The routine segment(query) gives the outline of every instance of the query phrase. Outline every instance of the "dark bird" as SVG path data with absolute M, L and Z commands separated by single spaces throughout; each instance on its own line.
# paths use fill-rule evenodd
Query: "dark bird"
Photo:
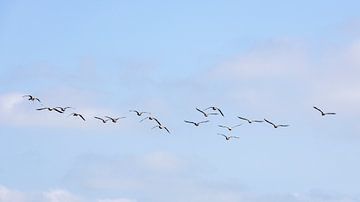
M 198 126 L 203 123 L 205 123 L 209 122 L 209 120 L 197 122 L 190 121 L 184 120 L 185 123 L 194 124 L 192 125 Z
M 210 115 L 218 115 L 218 113 L 207 113 L 197 108 L 195 109 L 200 112 L 206 117 L 208 117 Z
M 329 115 L 336 115 L 336 113 L 325 113 L 320 109 L 317 107 L 313 106 L 313 108 L 320 112 L 322 116 Z
M 209 109 L 212 109 L 213 111 L 217 111 L 223 116 L 225 115 L 223 113 L 219 108 L 215 107 L 209 107 L 203 110 L 205 111 Z
M 158 119 L 154 117 L 153 117 L 150 116 L 146 117 L 143 119 L 139 121 L 142 122 L 147 119 L 149 120 L 153 120 L 157 122 L 158 125 L 162 125 L 161 124 L 158 120 Z
M 152 129 L 156 128 L 163 129 L 165 129 L 170 135 L 170 132 L 167 127 L 160 125 L 156 125 L 158 126 L 154 126 Z
M 60 111 L 64 112 L 68 109 L 73 108 L 71 107 L 55 107 L 55 108 L 60 110 Z
M 104 123 L 105 123 L 111 119 L 104 120 L 106 119 L 104 119 L 96 116 L 93 118 L 100 120 Z
M 78 113 L 72 113 L 68 116 L 80 117 L 83 121 L 86 121 L 84 117 L 82 117 L 84 116 Z
M 228 129 L 230 131 L 234 130 L 232 129 L 240 126 L 243 124 L 239 124 L 231 127 L 222 125 L 218 125 L 218 127 L 220 127 Z
M 270 124 L 275 128 L 282 127 L 287 127 L 290 125 L 280 125 L 282 124 L 278 125 L 275 125 L 275 124 L 271 122 L 266 119 L 264 119 L 264 121 Z
M 135 112 L 137 116 L 142 116 L 144 114 L 152 114 L 148 112 L 143 112 L 142 110 L 142 112 L 135 110 L 129 110 L 129 112 Z
M 254 123 L 261 123 L 264 121 L 260 120 L 252 120 L 242 117 L 238 116 L 239 119 L 247 121 L 249 124 Z
M 45 107 L 41 108 L 35 109 L 39 111 L 46 110 L 51 111 L 55 111 L 59 113 L 63 113 L 63 112 L 55 108 Z
M 218 133 L 218 135 L 223 136 L 227 141 L 231 139 L 232 138 L 237 138 L 237 139 L 240 137 L 236 136 L 227 136 L 223 134 Z
M 27 100 L 34 101 L 39 101 L 37 102 L 41 103 L 40 99 L 34 96 L 30 95 L 25 95 L 22 97 L 26 97 L 29 99 Z
M 109 119 L 107 120 L 111 120 L 114 124 L 115 123 L 120 119 L 123 119 L 127 117 L 122 117 L 114 118 L 107 116 L 104 117 Z

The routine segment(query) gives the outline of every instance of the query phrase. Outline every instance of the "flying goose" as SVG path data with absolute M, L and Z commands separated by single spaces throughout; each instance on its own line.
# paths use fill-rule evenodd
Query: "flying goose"
M 37 102 L 41 103 L 40 99 L 34 96 L 30 95 L 25 95 L 22 97 L 27 97 L 28 99 L 29 100 L 34 102 L 35 101 L 39 101 Z
M 141 111 L 142 112 L 135 110 L 129 110 L 129 112 L 135 112 L 137 116 L 142 116 L 144 114 L 150 114 L 152 113 Z
M 158 120 L 157 118 L 151 116 L 147 116 L 149 117 L 146 117 L 139 121 L 142 122 L 147 119 L 149 120 L 153 120 L 157 122 L 158 125 L 162 125 L 161 124 Z
M 170 135 L 170 132 L 167 127 L 160 125 L 156 125 L 158 126 L 154 126 L 152 129 L 156 128 L 163 129 L 165 129 Z
M 217 135 L 223 136 L 227 141 L 231 139 L 232 138 L 237 138 L 237 139 L 240 137 L 236 136 L 227 136 L 223 134 L 219 133 Z
M 239 119 L 247 121 L 249 124 L 254 123 L 261 123 L 264 121 L 260 120 L 252 120 L 242 117 L 238 116 Z
M 224 118 L 224 114 L 223 113 L 219 108 L 215 107 L 209 107 L 203 110 L 205 111 L 209 109 L 212 109 L 214 111 L 218 111 Z
M 71 107 L 54 107 L 57 109 L 62 110 L 60 111 L 64 112 L 68 109 L 73 108 Z
M 72 113 L 68 116 L 80 117 L 83 121 L 86 121 L 84 117 L 82 117 L 84 116 L 78 113 Z
M 200 124 L 209 122 L 209 120 L 197 122 L 190 121 L 184 120 L 185 123 L 189 123 L 195 125 L 195 126 L 199 126 Z
M 336 115 L 336 113 L 325 113 L 320 109 L 317 107 L 313 106 L 313 108 L 320 112 L 322 116 L 329 115 Z
M 104 117 L 109 119 L 107 120 L 111 120 L 114 124 L 115 123 L 120 119 L 123 119 L 127 117 L 122 117 L 114 118 L 107 116 Z
M 222 125 L 218 125 L 218 127 L 220 127 L 228 129 L 230 131 L 234 130 L 232 129 L 240 126 L 243 124 L 237 124 L 239 125 L 230 126 L 232 127 Z
M 207 113 L 197 108 L 195 109 L 200 112 L 206 117 L 208 117 L 210 115 L 218 115 L 218 113 Z
M 36 109 L 36 110 L 40 111 L 44 110 L 53 111 L 53 110 L 59 113 L 63 113 L 63 112 L 55 108 L 45 107 L 41 108 Z
M 104 120 L 106 119 L 104 119 L 96 116 L 93 118 L 100 120 L 104 123 L 105 123 L 111 119 Z
M 290 125 L 285 125 L 279 124 L 281 125 L 275 125 L 275 124 L 271 122 L 266 119 L 264 119 L 264 121 L 270 124 L 275 128 L 282 127 L 287 127 Z

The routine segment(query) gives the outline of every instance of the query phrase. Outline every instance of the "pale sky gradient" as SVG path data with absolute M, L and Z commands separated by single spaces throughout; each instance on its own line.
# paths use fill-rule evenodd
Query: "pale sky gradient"
M 160 1 L 0 1 L 0 160 L 0 202 L 216 202 L 220 201 L 233 202 L 356 202 L 360 201 L 360 135 L 359 119 L 360 115 L 360 2 L 354 0 L 340 1 L 216 1 L 182 1 L 170 2 Z M 87 117 L 108 115 L 128 117 L 117 124 L 103 125 L 93 119 L 83 122 L 64 115 L 33 110 L 40 105 L 30 103 L 21 97 L 25 94 L 35 94 L 48 106 L 72 106 Z M 242 122 L 235 116 L 244 116 L 256 119 L 267 118 L 278 123 L 290 124 L 289 128 L 274 129 L 265 124 L 243 125 L 231 133 L 241 137 L 228 143 L 216 133 L 227 133 L 217 124 L 234 125 Z M 226 117 L 211 117 L 210 122 L 198 128 L 185 124 L 183 120 L 204 120 L 194 107 L 204 108 L 213 105 L 222 108 Z M 171 136 L 155 129 L 150 122 L 139 123 L 139 118 L 129 112 L 129 109 L 152 111 L 172 132 Z M 311 108 L 315 105 L 338 114 L 332 117 L 322 117 Z

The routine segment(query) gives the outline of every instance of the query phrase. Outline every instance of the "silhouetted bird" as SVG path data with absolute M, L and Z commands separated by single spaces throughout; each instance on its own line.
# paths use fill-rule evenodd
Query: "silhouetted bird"
M 232 138 L 237 138 L 237 139 L 240 137 L 236 136 L 227 136 L 223 134 L 218 133 L 218 135 L 223 136 L 227 141 L 231 139 Z
M 246 118 L 238 116 L 239 119 L 247 121 L 249 124 L 254 123 L 261 123 L 264 121 L 260 120 L 250 120 Z
M 209 107 L 204 110 L 205 111 L 209 109 L 212 109 L 213 111 L 217 111 L 223 116 L 225 115 L 223 113 L 219 108 L 215 107 Z
M 243 124 L 237 124 L 239 125 L 231 126 L 232 127 L 222 125 L 218 125 L 218 127 L 220 127 L 228 129 L 230 131 L 234 130 L 232 129 L 240 126 Z
M 73 108 L 71 107 L 54 107 L 56 108 L 63 112 L 64 112 L 68 109 Z
M 265 119 L 264 120 L 264 121 L 270 124 L 275 128 L 282 127 L 287 127 L 290 125 L 281 125 L 283 124 L 277 125 Z
M 195 126 L 199 126 L 200 124 L 209 122 L 209 120 L 197 122 L 190 121 L 184 120 L 185 123 L 189 123 L 195 125 Z
M 106 119 L 104 119 L 96 116 L 93 118 L 100 120 L 104 123 L 105 123 L 111 119 L 104 120 Z
M 157 122 L 158 125 L 162 125 L 161 124 L 158 120 L 158 119 L 154 117 L 153 117 L 150 116 L 146 117 L 143 119 L 139 121 L 142 122 L 147 119 L 149 120 L 153 120 Z
M 39 111 L 46 110 L 51 111 L 55 111 L 59 113 L 63 113 L 63 112 L 55 108 L 45 107 L 43 108 L 41 108 L 35 109 Z
M 207 113 L 197 108 L 195 109 L 200 112 L 206 117 L 208 117 L 210 115 L 218 115 L 218 113 Z
M 325 113 L 320 109 L 314 106 L 313 107 L 313 108 L 320 112 L 322 116 L 329 115 L 336 115 L 336 113 Z
M 165 129 L 170 135 L 170 132 L 167 127 L 160 125 L 156 125 L 158 126 L 154 126 L 152 129 L 156 128 L 163 129 Z
M 128 110 L 131 112 L 135 112 L 137 116 L 142 116 L 144 114 L 152 114 L 148 112 L 143 112 L 142 110 L 142 112 L 135 110 Z
M 30 95 L 25 95 L 22 97 L 26 97 L 29 99 L 27 100 L 33 101 L 37 101 L 41 103 L 40 99 L 34 96 Z
M 114 123 L 116 123 L 119 119 L 123 119 L 127 117 L 122 117 L 114 118 L 107 116 L 104 117 L 107 118 L 110 120 Z
M 80 117 L 83 121 L 86 121 L 84 117 L 82 117 L 84 116 L 78 113 L 72 113 L 68 116 Z

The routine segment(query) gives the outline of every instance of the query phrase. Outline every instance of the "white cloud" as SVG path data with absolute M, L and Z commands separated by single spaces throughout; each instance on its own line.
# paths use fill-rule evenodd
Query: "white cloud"
M 9 189 L 5 187 L 0 185 L 0 202 L 25 202 L 27 201 L 26 196 L 22 193 L 18 191 L 12 190 Z
M 63 190 L 54 190 L 47 192 L 43 193 L 43 197 L 45 201 L 46 202 L 81 202 L 84 201 L 79 198 L 80 197 L 75 196 L 71 193 L 67 191 Z
M 137 202 L 136 200 L 132 199 L 123 198 L 120 198 L 116 199 L 101 199 L 96 202 Z

